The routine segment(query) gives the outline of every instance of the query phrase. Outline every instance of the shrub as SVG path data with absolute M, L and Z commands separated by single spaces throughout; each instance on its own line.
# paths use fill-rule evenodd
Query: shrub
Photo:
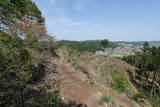
M 121 93 L 124 92 L 126 92 L 128 87 L 128 83 L 124 76 L 116 71 L 115 70 L 112 74 L 113 84 L 113 88 L 117 91 Z

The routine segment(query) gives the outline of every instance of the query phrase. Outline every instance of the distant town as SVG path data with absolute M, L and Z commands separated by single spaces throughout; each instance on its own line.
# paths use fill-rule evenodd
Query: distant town
M 142 47 L 143 47 L 143 45 L 144 41 L 136 42 L 138 41 L 133 42 L 119 41 L 121 42 L 116 42 L 118 45 L 118 47 L 114 48 L 106 48 L 102 51 L 103 50 L 99 51 L 96 51 L 95 55 L 96 54 L 98 56 L 103 56 L 114 57 L 118 57 L 122 58 L 124 56 L 132 55 L 136 53 L 134 52 L 140 52 Z M 150 45 L 153 46 L 157 47 L 160 46 L 160 41 L 149 41 Z

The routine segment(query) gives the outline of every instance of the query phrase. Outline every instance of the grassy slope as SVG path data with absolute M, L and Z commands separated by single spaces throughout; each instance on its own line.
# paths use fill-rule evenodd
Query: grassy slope
M 115 90 L 112 92 L 116 93 L 121 96 L 122 95 L 126 95 L 131 98 L 131 97 L 135 96 L 138 92 L 134 85 L 131 83 L 128 72 L 127 71 L 135 72 L 135 68 L 126 63 L 125 62 L 118 59 L 113 58 L 103 57 L 102 56 L 98 57 L 90 53 L 85 53 L 81 54 L 71 49 L 67 48 L 61 48 L 61 51 L 63 51 L 66 62 L 68 62 L 73 65 L 76 70 L 80 72 L 82 72 L 87 75 L 87 80 L 89 84 L 97 86 L 102 86 L 107 88 L 110 90 Z M 149 106 L 149 104 L 147 101 L 146 104 L 147 102 Z

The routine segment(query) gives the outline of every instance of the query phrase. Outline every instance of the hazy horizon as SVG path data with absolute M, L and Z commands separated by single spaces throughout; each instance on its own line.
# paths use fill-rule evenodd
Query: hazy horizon
M 146 40 L 111 40 L 107 39 L 110 41 L 115 42 L 160 42 L 160 40 L 152 40 L 146 41 L 148 40 L 144 41 Z M 71 41 L 93 41 L 100 40 L 100 41 L 105 39 L 106 38 L 102 39 L 97 39 L 83 40 L 74 40 L 62 39 L 60 40 L 56 39 L 56 41 L 64 41 L 62 40 Z
M 37 0 L 33 0 L 37 4 L 46 20 L 46 26 L 49 33 L 54 36 L 58 40 L 80 40 L 78 41 L 87 40 L 108 39 L 112 41 L 160 41 L 160 16 L 159 12 L 160 8 L 160 0 L 100 0 L 102 1 L 94 0 L 41 0 L 43 1 Z

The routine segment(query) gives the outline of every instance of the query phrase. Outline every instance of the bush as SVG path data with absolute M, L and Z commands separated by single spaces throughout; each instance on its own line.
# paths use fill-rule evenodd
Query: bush
M 113 88 L 117 91 L 121 93 L 124 92 L 126 92 L 128 87 L 128 83 L 124 76 L 116 71 L 115 70 L 112 74 L 113 84 Z

